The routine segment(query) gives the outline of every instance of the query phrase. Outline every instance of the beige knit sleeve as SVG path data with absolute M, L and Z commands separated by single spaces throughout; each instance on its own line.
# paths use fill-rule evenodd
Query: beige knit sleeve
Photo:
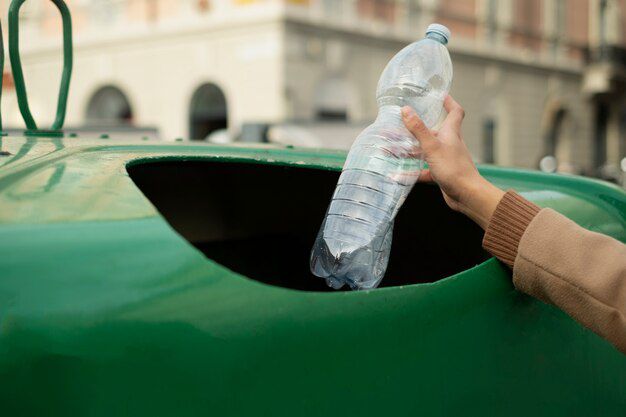
M 494 212 L 483 241 L 484 248 L 513 269 L 513 283 L 518 290 L 558 307 L 574 319 L 610 342 L 619 350 L 626 354 L 626 245 L 607 236 L 584 229 L 564 216 L 550 209 L 541 209 L 510 190 L 504 196 Z
M 564 216 L 550 209 L 543 209 L 529 225 L 520 241 L 513 271 L 513 283 L 518 290 L 558 307 L 580 323 L 610 342 L 622 352 L 626 354 L 626 245 L 610 237 L 584 229 Z
M 512 268 L 517 254 L 519 243 L 527 227 L 541 209 L 534 204 L 528 201 L 513 191 L 508 191 L 503 197 L 499 203 L 490 221 L 483 240 L 483 246 L 487 251 Z

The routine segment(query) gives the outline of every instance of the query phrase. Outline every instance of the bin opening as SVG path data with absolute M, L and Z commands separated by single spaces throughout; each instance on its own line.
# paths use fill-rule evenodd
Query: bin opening
M 224 162 L 209 160 L 190 161 L 160 161 L 140 163 L 127 167 L 130 177 L 175 230 L 209 258 L 240 274 L 270 285 L 309 291 L 331 291 L 323 280 L 312 275 L 309 270 L 309 255 L 338 179 L 339 172 L 264 164 Z M 436 281 L 467 269 L 486 260 L 490 256 L 481 248 L 482 230 L 465 216 L 448 209 L 437 186 L 418 183 L 397 216 L 389 267 L 380 287 L 386 287 Z

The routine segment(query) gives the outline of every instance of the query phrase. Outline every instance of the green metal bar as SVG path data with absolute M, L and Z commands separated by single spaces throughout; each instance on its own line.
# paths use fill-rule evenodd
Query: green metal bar
M 19 108 L 26 125 L 29 130 L 38 130 L 37 125 L 30 111 L 19 52 L 19 11 L 22 5 L 27 0 L 13 0 L 10 6 L 8 15 L 9 21 L 9 53 L 18 102 Z M 72 36 L 71 16 L 68 8 L 66 4 L 63 0 L 51 0 L 59 10 L 63 21 L 63 52 L 64 62 L 60 87 L 57 105 L 57 110 L 55 119 L 52 125 L 52 130 L 58 130 L 63 127 L 66 111 L 67 101 L 73 63 Z

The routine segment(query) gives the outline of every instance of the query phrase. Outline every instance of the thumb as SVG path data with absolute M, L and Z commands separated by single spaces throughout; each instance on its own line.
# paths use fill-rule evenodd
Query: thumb
M 429 129 L 410 106 L 406 106 L 402 108 L 402 113 L 403 121 L 408 130 L 412 133 L 419 142 L 423 149 L 426 151 L 430 148 L 437 145 L 438 141 Z

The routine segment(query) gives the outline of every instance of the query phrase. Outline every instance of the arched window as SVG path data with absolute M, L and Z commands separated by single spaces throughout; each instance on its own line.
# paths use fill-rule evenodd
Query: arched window
M 105 86 L 95 92 L 89 101 L 86 115 L 87 123 L 93 125 L 106 125 L 111 126 L 128 125 L 132 124 L 133 114 L 130 104 L 125 94 L 119 88 L 112 86 Z
M 194 93 L 191 100 L 190 111 L 190 139 L 203 140 L 212 132 L 227 128 L 227 108 L 226 97 L 220 88 L 216 84 L 208 83 L 199 87 Z
M 564 107 L 561 101 L 553 101 L 547 107 L 543 131 L 543 149 L 538 164 L 539 169 L 546 172 L 554 172 L 563 170 L 568 171 L 572 170 L 570 150 L 571 144 L 568 140 L 566 128 L 566 121 L 568 118 L 568 109 Z
M 562 132 L 563 124 L 566 114 L 566 110 L 561 107 L 556 110 L 551 118 L 549 126 L 546 132 L 546 135 L 544 143 L 545 154 L 547 155 L 556 156 L 557 152 L 558 142 Z
M 610 108 L 608 104 L 599 100 L 596 104 L 595 113 L 595 130 L 594 134 L 593 157 L 594 168 L 598 174 L 606 163 L 607 141 L 607 135 L 610 112 Z

